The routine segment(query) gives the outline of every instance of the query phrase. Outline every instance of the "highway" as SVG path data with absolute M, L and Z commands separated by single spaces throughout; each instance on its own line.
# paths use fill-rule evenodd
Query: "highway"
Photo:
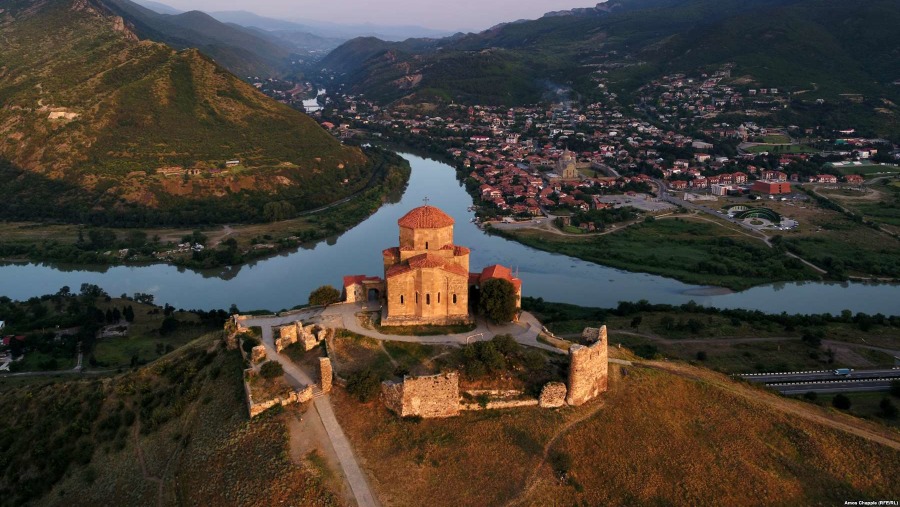
M 845 376 L 836 375 L 833 370 L 755 374 L 743 374 L 738 376 L 750 382 L 763 384 L 784 394 L 802 394 L 808 392 L 827 393 L 888 391 L 891 387 L 891 382 L 900 378 L 900 368 L 892 369 L 856 370 Z

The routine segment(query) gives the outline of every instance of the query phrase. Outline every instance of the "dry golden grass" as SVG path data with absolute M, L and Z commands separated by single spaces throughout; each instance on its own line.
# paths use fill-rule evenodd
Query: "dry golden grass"
M 398 420 L 377 403 L 361 405 L 341 394 L 334 396 L 337 415 L 372 477 L 373 484 L 385 505 L 421 505 L 423 498 L 431 505 L 635 505 L 658 504 L 685 505 L 801 505 L 841 502 L 845 499 L 896 498 L 900 492 L 900 451 L 825 425 L 849 423 L 872 434 L 892 431 L 816 407 L 784 399 L 705 370 L 677 365 L 674 372 L 629 367 L 625 376 L 617 366 L 611 368 L 611 390 L 599 400 L 578 408 L 566 408 L 556 411 L 537 409 L 466 413 L 455 419 L 415 421 Z
M 238 352 L 217 350 L 205 366 L 191 369 L 191 363 L 218 340 L 208 339 L 199 341 L 143 369 L 107 380 L 108 403 L 114 405 L 120 400 L 138 405 L 146 385 L 158 391 L 165 382 L 159 377 L 168 365 L 187 366 L 191 377 L 185 384 L 194 395 L 177 394 L 172 402 L 177 408 L 173 417 L 149 433 L 144 432 L 147 425 L 139 421 L 129 429 L 127 443 L 121 450 L 113 449 L 106 443 L 99 447 L 89 465 L 77 467 L 39 502 L 48 505 L 229 505 L 338 505 L 339 501 L 324 484 L 320 476 L 307 468 L 292 463 L 288 452 L 287 419 L 294 416 L 289 413 L 268 412 L 252 421 L 248 420 L 241 381 L 242 363 Z

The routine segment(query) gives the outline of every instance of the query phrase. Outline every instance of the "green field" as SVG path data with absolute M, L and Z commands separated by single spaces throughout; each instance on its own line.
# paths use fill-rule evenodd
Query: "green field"
M 859 165 L 848 165 L 826 164 L 826 167 L 831 167 L 837 169 L 844 175 L 857 174 L 865 176 L 879 174 L 896 174 L 900 173 L 900 167 L 893 165 L 886 165 L 867 163 L 863 163 Z
M 749 153 L 758 153 L 767 152 L 773 154 L 779 154 L 783 153 L 787 154 L 806 153 L 816 153 L 820 151 L 806 145 L 784 144 L 773 144 L 771 145 L 759 145 L 748 147 L 743 150 Z
M 538 249 L 569 255 L 589 261 L 631 271 L 652 273 L 696 284 L 722 286 L 738 290 L 776 281 L 817 279 L 816 275 L 801 263 L 736 230 L 706 221 L 695 221 L 688 218 L 665 219 L 642 223 L 609 235 L 578 238 L 565 237 L 532 230 L 499 233 Z
M 792 140 L 789 136 L 781 134 L 771 134 L 763 137 L 763 142 L 767 144 L 784 144 L 782 145 L 790 144 Z

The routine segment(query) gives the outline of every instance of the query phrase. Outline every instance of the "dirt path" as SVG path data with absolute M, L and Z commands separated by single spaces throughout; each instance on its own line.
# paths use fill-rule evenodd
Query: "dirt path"
M 157 506 L 163 507 L 164 483 L 163 479 L 151 475 L 148 470 L 140 443 L 140 418 L 137 417 L 134 425 L 133 436 L 135 442 L 136 452 L 141 470 L 144 479 L 157 484 L 158 489 L 157 498 Z
M 692 372 L 689 367 L 675 363 L 648 361 L 635 363 L 635 366 L 659 370 L 663 371 L 696 381 L 705 382 L 730 393 L 748 400 L 752 403 L 763 404 L 775 409 L 831 428 L 858 436 L 862 438 L 891 448 L 900 451 L 900 434 L 886 427 L 882 428 L 862 420 L 854 419 L 852 425 L 849 421 L 851 416 L 844 416 L 840 414 L 823 414 L 818 407 L 810 406 L 800 401 L 791 400 L 755 390 L 726 379 L 720 379 L 698 375 Z
M 313 391 L 317 391 L 312 403 L 313 408 L 324 428 L 325 438 L 318 441 L 320 445 L 329 445 L 333 450 L 353 497 L 360 507 L 377 507 L 379 504 L 357 460 L 350 443 L 339 424 L 334 414 L 330 399 L 317 388 Z M 284 369 L 286 378 L 293 387 L 300 388 L 315 384 L 310 375 L 285 356 L 276 352 L 272 327 L 300 320 L 305 322 L 320 315 L 322 309 L 311 309 L 307 311 L 279 317 L 257 317 L 245 321 L 244 325 L 250 327 L 260 327 L 262 331 L 262 342 L 265 346 L 267 359 L 279 362 Z M 298 426 L 288 425 L 292 431 L 290 439 L 299 438 L 293 431 L 299 430 Z M 306 413 L 312 416 L 312 411 Z
M 552 447 L 567 433 L 576 426 L 588 420 L 592 417 L 601 409 L 606 405 L 601 400 L 596 400 L 590 410 L 560 427 L 550 440 L 545 444 L 540 461 L 536 464 L 531 473 L 524 484 L 521 493 L 506 504 L 510 506 L 521 504 L 536 485 L 538 477 L 542 468 L 546 463 Z

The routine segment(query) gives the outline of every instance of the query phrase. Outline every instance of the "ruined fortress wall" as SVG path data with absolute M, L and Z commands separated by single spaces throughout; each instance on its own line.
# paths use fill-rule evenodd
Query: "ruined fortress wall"
M 568 380 L 568 393 L 565 400 L 569 405 L 578 406 L 596 397 L 601 393 L 606 391 L 608 387 L 608 345 L 607 330 L 605 326 L 599 328 L 598 341 L 589 346 L 573 345 L 569 350 L 570 364 Z
M 402 417 L 413 416 L 419 416 L 425 418 L 433 418 L 450 417 L 458 415 L 460 408 L 460 399 L 458 373 L 452 372 L 433 376 L 417 377 L 406 377 L 402 383 L 385 382 L 382 386 L 382 393 L 385 405 Z
M 332 365 L 330 359 L 326 357 L 321 357 L 319 360 L 320 382 L 322 391 L 325 393 L 329 393 L 332 387 L 333 373 Z
M 280 353 L 283 350 L 292 344 L 298 342 L 298 332 L 302 327 L 302 323 L 300 321 L 280 327 L 274 329 L 278 333 L 278 337 L 275 340 L 275 346 L 276 352 Z
M 550 382 L 542 388 L 539 400 L 539 406 L 542 408 L 557 408 L 566 405 L 567 387 L 563 382 Z

